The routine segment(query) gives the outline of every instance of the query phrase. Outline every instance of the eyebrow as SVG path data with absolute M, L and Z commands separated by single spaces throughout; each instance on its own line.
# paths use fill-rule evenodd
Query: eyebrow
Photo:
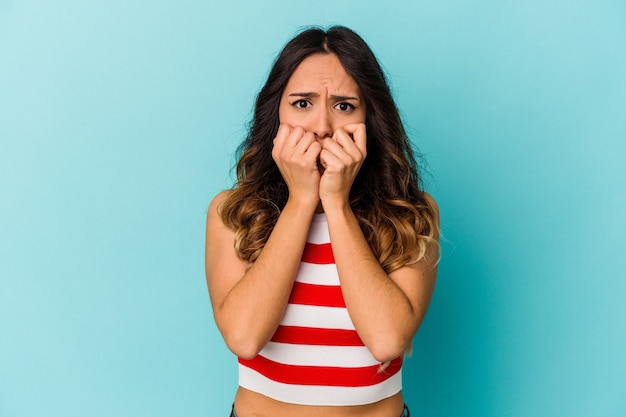
M 319 97 L 319 93 L 309 92 L 302 92 L 300 93 L 293 93 L 289 94 L 289 97 L 305 97 L 303 98 Z M 359 97 L 347 96 L 335 95 L 331 95 L 330 98 L 334 100 L 341 101 L 351 100 L 360 101 Z

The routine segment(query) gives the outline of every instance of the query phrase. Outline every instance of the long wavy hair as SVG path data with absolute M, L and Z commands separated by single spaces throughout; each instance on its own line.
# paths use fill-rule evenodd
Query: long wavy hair
M 272 67 L 267 80 L 257 97 L 253 117 L 247 137 L 238 149 L 237 184 L 220 207 L 220 215 L 225 224 L 235 231 L 235 248 L 241 258 L 251 264 L 256 260 L 264 246 L 288 198 L 288 189 L 271 155 L 274 138 L 279 127 L 279 105 L 284 88 L 298 65 L 306 58 L 314 54 L 335 54 L 348 74 L 356 81 L 366 108 L 367 155 L 353 184 L 350 194 L 350 204 L 359 221 L 361 228 L 375 255 L 384 269 L 390 272 L 404 265 L 420 261 L 426 256 L 428 245 L 436 241 L 438 234 L 438 219 L 432 202 L 420 188 L 420 180 L 414 155 L 384 73 L 372 51 L 359 35 L 346 27 L 334 26 L 327 30 L 312 28 L 303 31 L 287 43 Z

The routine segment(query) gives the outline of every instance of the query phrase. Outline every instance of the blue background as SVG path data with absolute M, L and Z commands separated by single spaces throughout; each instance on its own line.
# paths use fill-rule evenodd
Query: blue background
M 244 134 L 254 98 L 277 52 L 303 25 L 341 23 L 361 33 L 384 64 L 413 141 L 425 155 L 431 175 L 427 188 L 440 203 L 444 238 L 439 280 L 430 311 L 415 340 L 415 349 L 405 368 L 405 394 L 417 416 L 626 416 L 626 243 L 626 168 L 626 4 L 622 1 L 341 1 L 291 2 L 164 0 L 56 1 L 0 0 L 0 416 L 226 416 L 236 388 L 236 364 L 213 323 L 203 270 L 205 211 L 213 195 L 232 184 L 233 153 Z

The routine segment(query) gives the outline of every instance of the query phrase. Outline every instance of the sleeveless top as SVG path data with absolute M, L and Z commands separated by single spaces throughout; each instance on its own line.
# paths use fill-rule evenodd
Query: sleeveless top
M 286 311 L 274 336 L 255 358 L 250 360 L 238 359 L 239 386 L 282 402 L 318 406 L 340 406 L 369 404 L 394 395 L 402 389 L 401 357 L 384 364 L 376 361 L 358 335 L 347 311 L 342 294 L 337 270 L 332 252 L 325 214 L 315 214 Z

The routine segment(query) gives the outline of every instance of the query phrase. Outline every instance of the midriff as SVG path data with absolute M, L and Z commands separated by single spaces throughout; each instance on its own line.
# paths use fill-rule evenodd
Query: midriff
M 255 392 L 239 387 L 235 399 L 235 410 L 238 417 L 397 417 L 402 415 L 404 402 L 401 392 L 377 402 L 369 404 L 349 406 L 315 406 L 303 405 L 280 402 Z

